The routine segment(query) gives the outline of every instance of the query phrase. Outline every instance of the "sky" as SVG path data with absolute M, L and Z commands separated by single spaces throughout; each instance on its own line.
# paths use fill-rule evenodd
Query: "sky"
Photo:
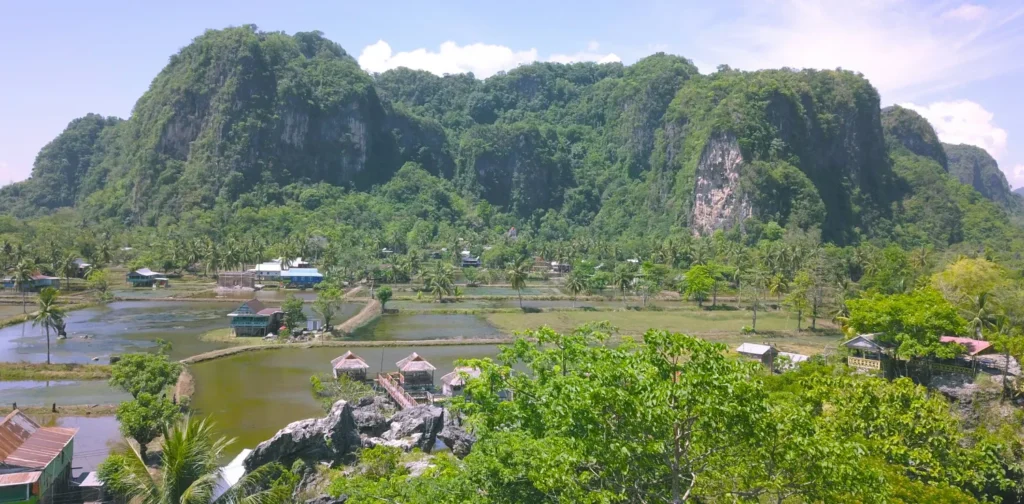
M 1024 187 L 1024 56 L 1024 3 L 1020 0 L 975 1 L 947 0 L 763 0 L 671 1 L 647 0 L 531 1 L 358 1 L 287 2 L 259 0 L 236 1 L 108 2 L 0 1 L 0 186 L 29 177 L 37 151 L 62 131 L 71 120 L 91 112 L 128 118 L 133 106 L 171 56 L 205 30 L 252 23 L 266 31 L 321 31 L 356 57 L 366 71 L 379 72 L 402 65 L 442 74 L 471 71 L 480 79 L 531 61 L 619 61 L 628 64 L 658 51 L 689 57 L 704 74 L 723 64 L 745 70 L 768 68 L 842 68 L 862 72 L 880 91 L 883 105 L 898 104 L 917 110 L 932 123 L 943 142 L 977 144 L 996 158 L 1012 187 Z

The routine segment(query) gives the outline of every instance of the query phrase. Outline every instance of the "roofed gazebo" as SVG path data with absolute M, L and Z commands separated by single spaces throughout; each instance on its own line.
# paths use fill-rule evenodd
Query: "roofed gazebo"
M 851 350 L 851 354 L 847 360 L 847 364 L 858 369 L 874 372 L 885 372 L 887 365 L 895 345 L 885 342 L 877 341 L 877 334 L 861 334 L 843 343 L 843 346 Z
M 403 386 L 407 388 L 433 388 L 435 367 L 414 351 L 412 354 L 396 363 L 401 376 Z
M 467 378 L 478 378 L 481 374 L 481 369 L 473 367 L 456 367 L 454 371 L 441 377 L 442 391 L 443 395 L 450 396 L 454 395 L 462 391 L 466 384 Z
M 334 376 L 337 380 L 341 375 L 347 375 L 350 379 L 362 381 L 366 379 L 366 375 L 369 365 L 361 358 L 350 351 L 347 352 L 331 361 Z

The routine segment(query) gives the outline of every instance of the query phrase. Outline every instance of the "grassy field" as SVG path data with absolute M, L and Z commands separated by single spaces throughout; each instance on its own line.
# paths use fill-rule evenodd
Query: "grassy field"
M 700 336 L 706 339 L 727 344 L 732 348 L 743 342 L 775 343 L 781 350 L 810 354 L 822 353 L 826 346 L 834 347 L 841 339 L 839 333 L 819 319 L 817 327 L 825 329 L 814 332 L 805 329 L 810 323 L 804 322 L 805 331 L 796 332 L 796 320 L 789 314 L 778 312 L 758 313 L 757 334 L 743 334 L 740 329 L 751 324 L 751 314 L 747 311 L 724 311 L 708 312 L 686 311 L 567 311 L 532 313 L 494 313 L 485 316 L 486 320 L 503 331 L 512 332 L 546 325 L 560 332 L 567 332 L 582 324 L 594 322 L 609 321 L 621 335 L 640 335 L 650 328 L 663 329 Z
M 88 364 L 47 364 L 25 363 L 0 363 L 0 381 L 41 380 L 96 380 L 109 378 L 111 373 L 110 365 Z

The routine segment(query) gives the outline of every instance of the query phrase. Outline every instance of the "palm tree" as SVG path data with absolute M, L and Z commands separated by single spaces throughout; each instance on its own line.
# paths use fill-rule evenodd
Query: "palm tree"
M 423 274 L 424 286 L 431 294 L 437 297 L 437 301 L 441 303 L 444 295 L 453 293 L 454 277 L 454 267 L 444 261 L 436 261 L 432 268 Z
M 73 275 L 77 275 L 78 271 L 78 264 L 75 262 L 77 258 L 72 254 L 68 254 L 61 259 L 57 264 L 54 272 L 64 278 L 65 285 L 66 289 L 70 287 L 70 277 Z
M 26 295 L 28 287 L 32 283 L 36 268 L 36 266 L 30 259 L 20 259 L 11 271 L 12 277 L 16 288 L 22 292 L 23 302 L 23 313 L 27 313 L 27 306 Z
M 980 339 L 985 328 L 995 327 L 995 315 L 991 309 L 991 304 L 989 301 L 995 296 L 988 292 L 981 292 L 978 296 L 971 299 L 971 308 L 966 311 L 969 326 L 974 332 L 976 338 Z
M 572 307 L 575 308 L 576 299 L 579 293 L 586 289 L 586 283 L 579 274 L 572 272 L 568 276 L 566 281 L 565 288 L 572 294 Z
M 47 341 L 47 364 L 51 364 L 50 347 L 50 328 L 61 331 L 63 327 L 63 322 L 64 310 L 58 306 L 58 291 L 52 287 L 46 287 L 39 293 L 38 304 L 38 309 L 33 316 L 33 326 L 42 325 L 45 329 Z
M 622 298 L 624 309 L 626 306 L 626 292 L 632 285 L 636 275 L 633 270 L 625 265 L 621 265 L 615 269 L 612 279 L 612 283 L 619 288 Z
M 161 453 L 161 470 L 152 472 L 137 452 L 113 454 L 100 466 L 99 476 L 108 490 L 123 501 L 144 504 L 167 504 L 176 503 L 203 504 L 254 504 L 289 501 L 291 489 L 279 487 L 264 489 L 280 469 L 278 465 L 265 465 L 244 475 L 241 480 L 216 499 L 214 495 L 221 473 L 219 463 L 234 440 L 215 436 L 213 424 L 201 419 L 186 417 L 170 429 L 164 429 Z
M 530 270 L 532 266 L 526 257 L 520 257 L 509 265 L 506 275 L 512 288 L 517 290 L 520 308 L 522 309 L 522 298 L 521 291 L 525 286 Z

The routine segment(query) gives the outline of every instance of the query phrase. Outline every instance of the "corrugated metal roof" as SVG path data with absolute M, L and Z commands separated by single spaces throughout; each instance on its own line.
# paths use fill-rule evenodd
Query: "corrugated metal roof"
M 42 427 L 16 409 L 0 422 L 0 461 L 7 465 L 37 469 L 44 469 L 53 459 L 57 457 L 76 434 L 78 428 Z
M 0 474 L 0 487 L 23 485 L 30 484 L 37 482 L 42 475 L 42 471 L 32 471 L 28 472 L 22 472 L 16 473 Z
M 317 268 L 292 268 L 282 272 L 281 275 L 283 277 L 322 277 L 322 275 Z
M 774 350 L 771 346 L 767 345 L 751 343 L 743 343 L 737 348 L 737 352 L 740 353 L 754 355 L 763 355 Z
M 974 356 L 989 349 L 993 343 L 986 341 L 968 338 L 951 336 L 940 336 L 940 342 L 945 343 L 957 343 L 966 347 L 968 354 Z
M 347 351 L 346 353 L 332 360 L 331 363 L 334 369 L 365 369 L 369 368 L 368 364 L 362 359 L 350 351 Z

